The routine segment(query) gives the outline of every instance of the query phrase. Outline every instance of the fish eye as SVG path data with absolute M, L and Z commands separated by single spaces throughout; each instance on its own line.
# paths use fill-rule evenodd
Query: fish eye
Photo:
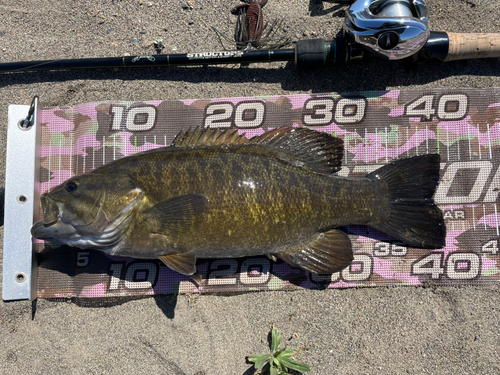
M 76 190 L 78 186 L 78 184 L 74 181 L 68 181 L 66 184 L 66 189 L 68 192 L 72 192 Z

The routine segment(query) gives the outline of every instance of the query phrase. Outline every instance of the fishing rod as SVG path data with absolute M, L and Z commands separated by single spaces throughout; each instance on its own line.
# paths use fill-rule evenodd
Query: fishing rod
M 435 59 L 442 62 L 469 59 L 500 57 L 500 34 L 492 33 L 450 33 L 430 31 L 428 27 L 428 9 L 424 0 L 328 0 L 329 3 L 350 4 L 342 30 L 332 42 L 321 39 L 298 40 L 292 49 L 244 50 L 190 53 L 184 54 L 168 54 L 98 58 L 70 59 L 0 63 L 0 73 L 29 71 L 134 67 L 142 68 L 149 67 L 262 63 L 292 61 L 300 68 L 314 68 L 331 65 L 340 66 L 352 61 L 361 60 L 375 56 L 387 60 L 401 60 L 409 64 L 417 64 Z

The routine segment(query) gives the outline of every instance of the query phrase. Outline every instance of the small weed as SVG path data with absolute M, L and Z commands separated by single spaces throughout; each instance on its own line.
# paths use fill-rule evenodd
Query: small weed
M 263 367 L 267 362 L 269 365 L 269 375 L 283 375 L 290 374 L 291 370 L 302 372 L 308 372 L 312 369 L 309 365 L 290 359 L 299 352 L 286 348 L 282 349 L 279 348 L 281 341 L 281 335 L 277 328 L 273 326 L 272 333 L 272 339 L 270 347 L 272 353 L 262 354 L 255 354 L 248 357 L 249 361 L 253 362 L 256 369 Z

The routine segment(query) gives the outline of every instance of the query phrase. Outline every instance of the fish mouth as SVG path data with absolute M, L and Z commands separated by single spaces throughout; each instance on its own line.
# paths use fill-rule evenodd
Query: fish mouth
M 31 229 L 31 233 L 34 238 L 56 242 L 60 242 L 58 238 L 69 238 L 73 236 L 77 233 L 75 228 L 71 225 L 63 222 L 61 219 L 61 214 L 64 209 L 64 207 L 53 200 L 46 193 L 41 195 L 40 199 L 43 213 L 43 220 L 35 223 Z
M 60 216 L 60 208 L 57 203 L 52 200 L 48 198 L 47 194 L 43 194 L 40 198 L 43 214 L 43 224 L 47 225 L 51 225 L 57 222 Z
M 43 221 L 36 222 L 31 229 L 31 235 L 35 238 L 42 240 L 49 240 L 55 242 L 61 242 L 60 239 L 66 239 L 78 236 L 77 230 L 70 224 L 63 223 L 60 218 L 50 223 L 45 223 L 45 220 Z

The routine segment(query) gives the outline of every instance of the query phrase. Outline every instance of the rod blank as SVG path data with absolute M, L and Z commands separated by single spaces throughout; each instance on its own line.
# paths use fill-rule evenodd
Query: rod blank
M 228 64 L 264 62 L 289 61 L 294 61 L 295 57 L 295 49 L 286 49 L 284 50 L 274 50 L 252 51 L 245 52 L 241 51 L 204 52 L 200 53 L 159 55 L 100 58 L 70 59 L 5 63 L 0 64 L 0 72 L 15 72 L 49 70 L 88 69 L 104 68 L 135 67 L 142 68 L 146 67 L 177 66 Z

